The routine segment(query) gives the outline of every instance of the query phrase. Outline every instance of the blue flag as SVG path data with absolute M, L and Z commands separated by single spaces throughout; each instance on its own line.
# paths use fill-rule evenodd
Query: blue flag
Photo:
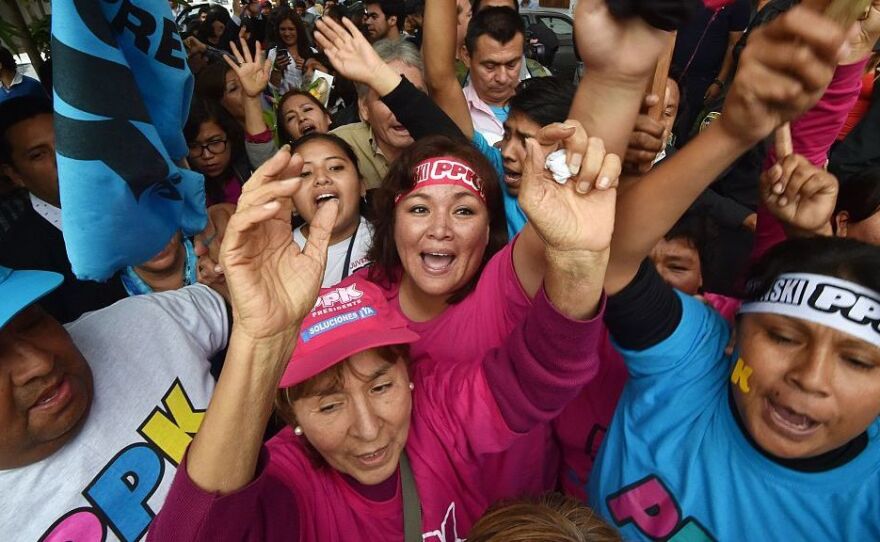
M 204 183 L 201 175 L 178 166 L 189 152 L 181 130 L 187 118 L 194 80 L 186 62 L 185 50 L 166 0 L 66 0 L 52 3 L 52 49 L 56 145 L 64 237 L 74 273 L 81 279 L 105 280 L 121 267 L 140 264 L 159 253 L 177 230 L 191 235 L 205 228 L 206 221 Z

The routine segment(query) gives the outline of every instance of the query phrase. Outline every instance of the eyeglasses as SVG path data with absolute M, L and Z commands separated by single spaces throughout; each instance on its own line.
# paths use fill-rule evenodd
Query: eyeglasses
M 198 158 L 203 156 L 206 150 L 210 151 L 211 154 L 215 155 L 223 153 L 226 149 L 227 145 L 227 139 L 223 139 L 219 140 L 213 140 L 203 144 L 195 143 L 189 146 L 189 158 Z

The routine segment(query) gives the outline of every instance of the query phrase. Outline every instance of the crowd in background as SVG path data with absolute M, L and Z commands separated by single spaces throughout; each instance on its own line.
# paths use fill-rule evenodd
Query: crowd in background
M 0 47 L 0 500 L 0 538 L 28 540 L 335 540 L 514 541 L 880 539 L 880 100 L 873 92 L 880 62 L 880 1 L 867 2 L 849 29 L 822 15 L 822 0 L 577 1 L 566 14 L 574 24 L 567 34 L 525 14 L 541 8 L 535 0 L 241 0 L 235 8 L 170 1 L 151 5 L 173 24 L 195 84 L 181 123 L 187 151 L 178 164 L 203 176 L 206 228 L 194 236 L 180 228 L 150 260 L 123 266 L 103 283 L 76 277 L 64 241 L 79 224 L 62 222 L 62 205 L 79 179 L 61 178 L 68 157 L 55 146 L 60 98 L 51 81 L 102 77 L 55 64 L 37 80 L 19 73 L 12 52 Z M 563 79 L 557 53 L 571 39 L 581 68 Z M 115 212 L 103 194 L 94 193 L 94 214 Z M 666 54 L 670 72 L 655 70 Z

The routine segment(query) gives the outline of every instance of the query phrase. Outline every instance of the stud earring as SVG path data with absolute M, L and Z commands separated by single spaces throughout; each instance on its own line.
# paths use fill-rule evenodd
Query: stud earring
M 414 390 L 414 386 L 415 387 L 413 382 L 410 382 L 409 384 L 409 388 L 411 391 Z
M 296 426 L 294 429 L 294 434 L 297 436 L 301 436 L 303 435 L 303 431 L 301 427 L 300 426 Z

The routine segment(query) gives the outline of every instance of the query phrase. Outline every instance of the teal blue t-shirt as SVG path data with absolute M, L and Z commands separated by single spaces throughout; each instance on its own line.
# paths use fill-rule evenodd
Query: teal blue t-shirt
M 624 540 L 723 541 L 880 540 L 880 424 L 876 419 L 867 429 L 869 444 L 860 454 L 847 463 L 827 471 L 810 473 L 789 469 L 769 459 L 753 447 L 736 422 L 729 399 L 729 385 L 733 358 L 723 354 L 729 337 L 728 325 L 719 314 L 703 303 L 679 292 L 683 307 L 682 320 L 670 338 L 644 351 L 621 351 L 630 375 L 588 483 L 589 504 L 619 529 Z
M 513 196 L 508 192 L 504 178 L 503 161 L 501 153 L 499 149 L 489 145 L 485 138 L 478 132 L 475 131 L 472 140 L 472 145 L 486 157 L 495 171 L 501 186 L 503 201 L 508 229 L 509 238 L 512 239 L 520 232 L 527 222 L 527 218 L 519 206 L 517 198 Z
M 489 107 L 498 121 L 503 124 L 507 119 L 509 115 L 509 106 L 490 106 Z

